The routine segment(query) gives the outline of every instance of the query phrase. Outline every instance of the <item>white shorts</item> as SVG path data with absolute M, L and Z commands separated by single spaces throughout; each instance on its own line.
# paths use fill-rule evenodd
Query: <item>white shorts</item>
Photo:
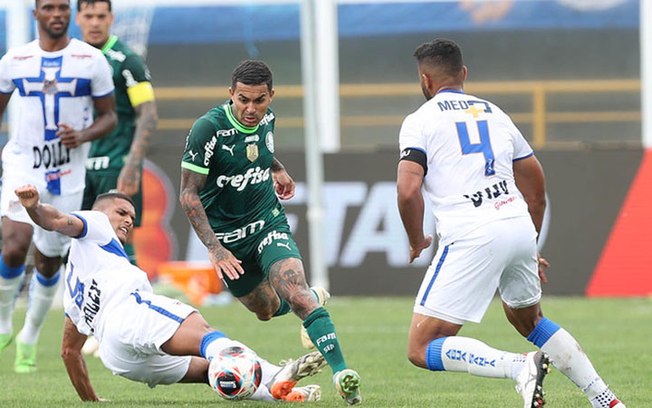
M 115 375 L 119 375 L 131 380 L 145 383 L 151 387 L 161 384 L 167 385 L 179 382 L 186 375 L 192 356 L 172 356 L 161 351 L 160 347 L 173 336 L 183 321 L 196 309 L 179 301 L 151 293 L 136 292 L 112 314 L 111 319 L 105 323 L 100 340 L 100 357 L 104 365 Z
M 34 227 L 33 242 L 37 249 L 44 255 L 48 257 L 61 257 L 66 255 L 70 246 L 71 238 L 53 231 L 47 231 L 35 225 L 20 202 L 14 191 L 18 188 L 29 183 L 22 178 L 9 176 L 4 173 L 3 178 L 2 191 L 0 195 L 0 214 L 14 221 L 29 224 Z M 81 207 L 83 196 L 83 191 L 69 195 L 61 196 L 52 194 L 46 190 L 39 190 L 40 201 L 54 206 L 62 212 L 67 213 L 79 210 Z
M 520 217 L 495 221 L 470 232 L 464 237 L 438 249 L 437 253 L 426 273 L 415 301 L 414 312 L 444 320 L 456 324 L 463 324 L 468 321 L 480 323 L 498 288 L 503 301 L 511 308 L 523 308 L 539 303 L 541 296 L 541 285 L 538 273 L 536 233 L 530 217 Z

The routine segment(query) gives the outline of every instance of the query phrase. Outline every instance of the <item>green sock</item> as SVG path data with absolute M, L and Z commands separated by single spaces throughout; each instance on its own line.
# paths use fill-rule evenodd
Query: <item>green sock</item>
M 136 259 L 135 248 L 133 244 L 128 242 L 124 244 L 124 249 L 126 253 L 131 264 L 138 266 Z
M 290 312 L 291 308 L 288 302 L 287 302 L 283 299 L 279 297 L 280 303 L 279 309 L 275 312 L 273 316 L 276 317 L 284 315 Z
M 334 374 L 347 368 L 338 339 L 336 334 L 334 325 L 328 313 L 324 307 L 319 307 L 307 316 L 303 323 L 310 338 L 331 367 Z

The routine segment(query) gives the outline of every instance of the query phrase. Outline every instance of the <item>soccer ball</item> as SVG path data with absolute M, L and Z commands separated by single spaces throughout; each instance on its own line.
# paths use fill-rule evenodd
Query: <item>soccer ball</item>
M 238 346 L 233 346 L 223 350 L 211 360 L 208 371 L 208 377 L 211 388 L 222 398 L 229 400 L 242 400 L 251 397 L 260 385 L 262 377 L 262 372 L 261 365 L 256 354 L 251 350 Z

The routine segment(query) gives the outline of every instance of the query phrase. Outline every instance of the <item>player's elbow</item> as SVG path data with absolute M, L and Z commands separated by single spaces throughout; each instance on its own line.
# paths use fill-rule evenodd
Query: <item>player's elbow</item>
M 542 193 L 537 193 L 529 195 L 526 199 L 530 212 L 539 213 L 544 213 L 546 206 L 546 201 L 545 192 L 540 192 Z

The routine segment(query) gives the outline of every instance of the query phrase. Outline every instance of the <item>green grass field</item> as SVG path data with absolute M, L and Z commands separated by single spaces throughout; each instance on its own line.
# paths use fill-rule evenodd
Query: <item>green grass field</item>
M 434 373 L 412 367 L 405 357 L 407 327 L 411 316 L 412 298 L 342 298 L 334 297 L 328 307 L 334 319 L 349 365 L 358 370 L 362 377 L 363 405 L 370 407 L 521 407 L 522 403 L 510 380 L 485 379 L 459 373 Z M 648 299 L 620 299 L 546 298 L 543 303 L 545 314 L 571 332 L 583 346 L 601 375 L 629 408 L 652 406 L 648 399 L 652 386 L 652 352 L 647 348 L 652 337 L 652 301 Z M 10 346 L 0 357 L 0 407 L 57 407 L 81 405 L 59 357 L 62 327 L 62 311 L 52 311 L 42 332 L 37 374 L 18 375 L 13 372 L 14 348 Z M 87 361 L 94 386 L 99 395 L 110 400 L 109 406 L 118 407 L 202 406 L 208 404 L 238 407 L 252 407 L 270 405 L 248 401 L 233 403 L 221 400 L 206 386 L 181 384 L 150 389 L 144 385 L 111 375 L 98 360 L 90 357 Z M 259 322 L 239 304 L 233 303 L 227 306 L 202 309 L 203 314 L 212 325 L 255 349 L 259 354 L 273 362 L 303 354 L 299 339 L 299 320 L 291 315 L 268 322 Z M 482 324 L 465 326 L 461 334 L 477 338 L 495 347 L 522 352 L 532 350 L 533 346 L 519 336 L 506 321 L 499 304 L 493 303 Z M 553 371 L 546 380 L 547 407 L 590 407 L 583 394 L 558 371 Z M 316 407 L 346 406 L 332 387 L 330 369 L 302 382 L 321 384 L 323 400 L 312 405 Z M 21 327 L 25 309 L 18 309 L 14 327 Z

